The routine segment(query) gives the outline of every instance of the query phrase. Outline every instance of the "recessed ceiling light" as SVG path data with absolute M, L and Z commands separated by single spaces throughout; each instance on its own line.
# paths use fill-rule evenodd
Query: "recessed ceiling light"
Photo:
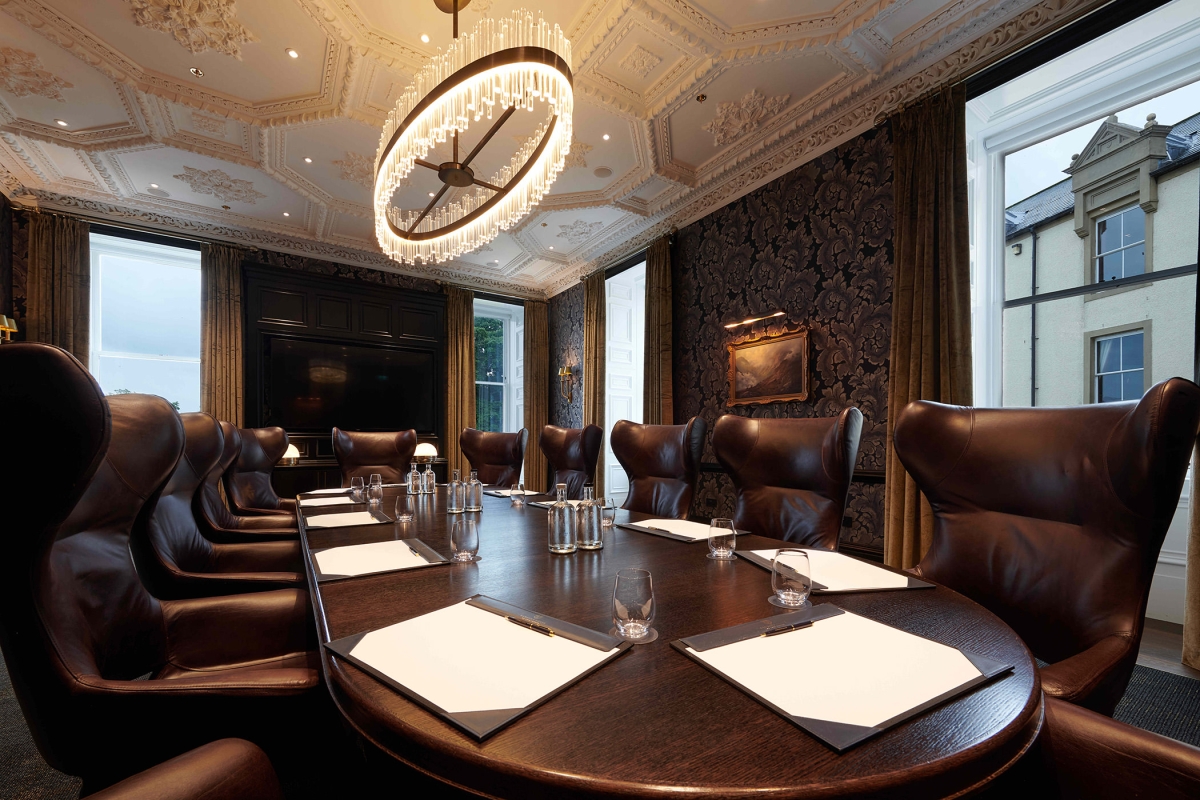
M 69 124 L 65 121 L 61 119 L 55 119 L 56 124 L 63 127 L 67 127 L 68 125 Z
M 155 188 L 155 189 L 159 188 L 159 185 L 156 183 L 153 183 L 149 184 L 151 188 Z
M 549 246 L 550 251 L 555 249 L 554 246 Z
M 311 164 L 312 162 L 312 158 L 310 157 L 305 157 L 304 159 L 305 163 L 307 163 Z
M 501 262 L 499 260 L 493 260 L 493 262 L 491 263 L 498 264 Z
M 291 216 L 289 212 L 283 212 L 283 216 L 287 217 Z
M 203 70 L 197 67 L 193 67 L 188 70 L 193 76 L 198 77 L 203 77 L 204 75 Z
M 430 197 L 434 197 L 435 195 L 435 193 L 433 192 L 429 192 L 428 195 Z
M 290 57 L 294 59 L 299 58 L 299 52 L 292 48 L 286 48 L 284 52 Z
M 430 39 L 428 35 L 429 34 L 422 34 L 420 38 L 423 43 L 429 43 Z
M 603 138 L 603 140 L 607 141 L 611 138 L 610 137 L 608 134 L 604 134 L 602 138 Z

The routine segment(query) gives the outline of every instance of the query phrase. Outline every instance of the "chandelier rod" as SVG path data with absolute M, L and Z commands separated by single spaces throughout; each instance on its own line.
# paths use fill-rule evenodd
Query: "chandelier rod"
M 484 135 L 467 157 L 462 163 L 463 168 L 468 166 L 480 151 L 490 140 L 500 128 L 516 111 L 516 106 L 514 105 L 508 107 L 492 126 Z M 457 151 L 455 160 L 457 161 Z
M 436 205 L 449 188 L 451 184 L 445 184 L 437 193 L 410 227 L 407 233 L 411 235 L 419 224 L 430 212 Z

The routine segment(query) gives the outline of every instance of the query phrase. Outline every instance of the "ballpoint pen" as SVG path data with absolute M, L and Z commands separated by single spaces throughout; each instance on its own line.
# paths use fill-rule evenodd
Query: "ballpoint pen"
M 423 558 L 419 552 L 414 548 L 410 545 L 406 545 L 410 551 L 413 555 L 419 558 Z
M 545 626 L 532 621 L 505 615 L 505 619 L 520 626 L 547 636 L 552 637 L 555 635 L 553 630 Z
M 759 635 L 762 637 L 769 637 L 792 631 L 809 627 L 814 623 L 810 620 L 799 622 L 770 629 Z

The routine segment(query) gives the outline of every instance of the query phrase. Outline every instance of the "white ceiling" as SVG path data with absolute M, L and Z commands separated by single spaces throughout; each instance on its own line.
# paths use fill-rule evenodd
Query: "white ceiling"
M 566 31 L 574 47 L 575 143 L 568 166 L 535 212 L 483 249 L 442 265 L 393 265 L 375 246 L 369 187 L 380 127 L 397 97 L 424 60 L 451 41 L 450 18 L 423 0 L 0 0 L 0 110 L 0 189 L 21 204 L 71 209 L 95 216 L 430 277 L 529 297 L 558 293 L 594 267 L 631 252 L 675 225 L 685 224 L 870 126 L 875 116 L 1093 4 L 1096 0 L 660 0 L 542 0 L 539 11 Z M 463 27 L 519 4 L 510 0 L 474 0 L 462 14 Z M 412 206 L 427 196 L 429 175 L 414 176 Z

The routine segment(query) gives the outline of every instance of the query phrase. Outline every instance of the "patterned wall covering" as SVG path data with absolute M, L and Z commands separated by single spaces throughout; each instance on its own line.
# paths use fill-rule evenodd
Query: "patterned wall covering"
M 724 412 L 761 417 L 832 417 L 852 403 L 865 414 L 858 469 L 884 470 L 892 287 L 893 182 L 890 128 L 886 126 L 869 132 L 779 178 L 679 231 L 672 253 L 674 293 L 674 388 L 676 421 L 702 414 L 711 427 Z M 776 333 L 801 323 L 811 328 L 811 394 L 808 401 L 728 408 L 728 344 Z M 882 550 L 882 483 L 854 483 L 847 513 L 853 522 L 842 533 L 842 542 Z M 733 483 L 723 474 L 703 473 L 690 513 L 706 518 L 733 513 Z M 780 309 L 788 312 L 785 318 L 729 331 L 721 326 L 730 320 Z M 715 461 L 710 443 L 706 444 L 704 461 Z
M 549 407 L 549 422 L 555 426 L 576 428 L 582 427 L 583 409 L 582 370 L 584 303 L 584 286 L 580 283 L 550 299 L 548 304 L 551 395 Z M 570 404 L 560 394 L 557 372 L 561 366 L 571 366 L 575 378 L 573 382 L 573 399 Z
M 11 311 L 0 311 L 16 320 L 19 331 L 12 336 L 14 341 L 25 341 L 26 315 L 27 279 L 29 218 L 27 213 L 17 209 L 12 210 L 12 233 L 11 246 L 12 250 L 11 289 L 12 306 Z

